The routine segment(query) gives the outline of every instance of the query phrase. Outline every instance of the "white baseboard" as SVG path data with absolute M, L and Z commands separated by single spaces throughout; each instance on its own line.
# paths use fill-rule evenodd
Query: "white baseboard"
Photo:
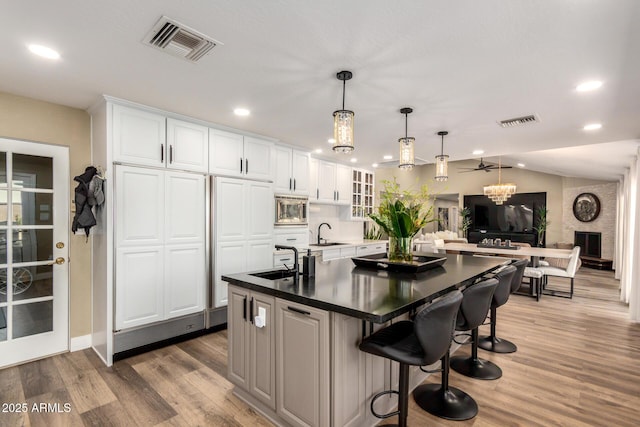
M 86 349 L 91 347 L 92 342 L 92 338 L 91 334 L 87 334 L 87 335 L 75 337 L 72 337 L 70 341 L 70 351 L 73 352 Z

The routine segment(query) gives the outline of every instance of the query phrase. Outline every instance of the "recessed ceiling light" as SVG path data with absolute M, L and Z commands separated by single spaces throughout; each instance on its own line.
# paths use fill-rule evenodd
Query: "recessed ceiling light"
M 322 149 L 315 149 L 314 152 L 317 153 L 322 153 Z
M 591 91 L 597 89 L 601 87 L 603 83 L 602 81 L 588 81 L 580 84 L 576 87 L 576 90 L 580 92 Z
M 351 163 L 355 163 L 357 162 L 357 158 L 351 158 L 350 161 Z
M 330 138 L 326 141 L 330 144 L 334 144 L 335 143 L 335 139 L 334 138 Z
M 517 166 L 521 168 L 524 168 L 526 165 L 523 163 L 517 163 Z
M 379 166 L 378 163 L 373 163 L 372 166 L 373 168 L 377 168 Z
M 481 150 L 477 149 L 479 150 L 475 150 L 471 153 L 474 155 L 479 155 L 484 154 L 484 150 Z
M 583 129 L 588 131 L 595 130 L 602 128 L 602 125 L 598 123 L 595 123 L 591 124 L 585 125 Z
M 234 114 L 238 115 L 239 116 L 249 116 L 251 111 L 245 108 L 237 108 L 235 109 L 234 110 Z
M 385 155 L 382 157 L 386 160 L 390 160 L 394 157 L 391 155 Z
M 60 54 L 56 51 L 50 48 L 40 45 L 32 44 L 27 47 L 33 54 L 49 59 L 60 59 Z

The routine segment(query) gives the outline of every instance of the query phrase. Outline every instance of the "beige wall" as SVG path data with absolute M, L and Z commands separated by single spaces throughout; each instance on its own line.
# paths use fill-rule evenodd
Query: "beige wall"
M 73 176 L 79 175 L 91 161 L 90 130 L 90 117 L 86 111 L 0 92 L 0 136 L 10 138 L 68 146 L 70 153 L 70 182 L 69 209 L 75 186 L 72 180 Z M 91 247 L 84 237 L 71 235 L 69 247 L 71 261 L 69 265 L 70 271 L 70 337 L 77 337 L 91 333 Z
M 479 171 L 460 173 L 457 168 L 477 167 L 478 160 L 450 162 L 447 182 L 434 182 L 435 169 L 433 165 L 416 166 L 412 171 L 404 171 L 397 168 L 381 168 L 376 170 L 376 192 L 382 189 L 381 180 L 396 177 L 398 182 L 403 189 L 410 187 L 416 189 L 423 184 L 428 184 L 431 193 L 440 194 L 459 193 L 459 206 L 463 208 L 463 195 L 477 195 L 483 193 L 483 186 L 498 183 L 498 174 L 496 170 L 489 172 Z M 503 169 L 501 183 L 510 182 L 516 184 L 518 193 L 539 192 L 546 192 L 550 223 L 546 237 L 547 244 L 563 241 L 563 177 L 516 168 L 512 169 Z

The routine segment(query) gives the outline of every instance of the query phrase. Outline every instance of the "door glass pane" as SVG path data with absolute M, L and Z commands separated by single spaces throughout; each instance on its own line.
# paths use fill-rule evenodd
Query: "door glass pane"
M 53 329 L 53 301 L 46 301 L 29 304 L 17 305 L 13 306 L 13 337 L 16 338 L 52 331 Z
M 0 264 L 6 264 L 7 262 L 7 243 L 6 234 L 7 234 L 6 230 L 0 230 Z
M 52 158 L 20 154 L 13 154 L 13 187 L 48 189 L 53 189 L 53 160 Z
M 2 307 L 1 309 L 0 307 L 0 341 L 6 341 L 7 337 L 7 309 L 6 307 Z
M 4 152 L 0 152 L 0 187 L 4 186 L 1 184 L 4 184 L 5 189 L 6 187 L 7 179 L 6 172 L 7 168 L 6 167 L 6 153 Z
M 14 231 L 13 252 L 13 262 L 24 262 L 47 261 L 53 259 L 53 229 L 18 229 Z
M 53 197 L 53 193 L 42 193 L 20 192 L 14 191 L 13 202 L 13 223 L 20 225 L 53 225 L 52 209 Z
M 8 215 L 7 194 L 7 190 L 3 190 L 1 187 L 7 184 L 1 184 L 0 182 L 0 225 L 6 225 L 7 223 Z
M 13 300 L 15 301 L 33 298 L 51 296 L 53 295 L 53 266 L 14 267 L 13 272 Z
M 6 268 L 2 268 L 1 270 L 0 268 L 0 303 L 3 303 L 7 301 L 7 270 Z

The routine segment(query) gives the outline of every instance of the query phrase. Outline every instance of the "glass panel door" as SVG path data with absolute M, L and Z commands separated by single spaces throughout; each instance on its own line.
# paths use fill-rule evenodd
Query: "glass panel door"
M 69 213 L 66 201 L 69 190 L 68 148 L 64 147 L 4 139 L 0 140 L 0 367 L 6 366 L 68 350 L 68 235 Z

